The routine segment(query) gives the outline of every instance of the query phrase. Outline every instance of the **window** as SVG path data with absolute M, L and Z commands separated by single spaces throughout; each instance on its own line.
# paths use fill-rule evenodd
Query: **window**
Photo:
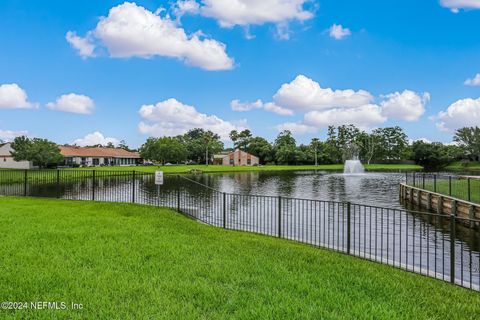
M 230 165 L 234 165 L 234 160 L 232 159 L 230 159 Z
M 247 165 L 251 165 L 251 159 L 247 159 Z
M 6 158 L 4 158 L 3 161 L 6 162 Z

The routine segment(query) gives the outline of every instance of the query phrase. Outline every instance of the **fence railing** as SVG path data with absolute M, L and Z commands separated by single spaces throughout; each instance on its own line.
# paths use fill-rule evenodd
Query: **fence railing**
M 412 186 L 452 197 L 471 202 L 480 204 L 480 177 L 463 176 L 438 173 L 426 173 L 410 172 L 405 174 L 406 184 Z
M 457 216 L 388 208 L 345 202 L 291 198 L 278 196 L 248 195 L 222 192 L 188 177 L 166 175 L 164 186 L 155 186 L 154 173 L 145 173 L 130 171 L 96 171 L 74 170 L 16 171 L 0 170 L 0 195 L 46 197 L 53 197 L 65 199 L 139 203 L 170 208 L 213 226 L 262 234 L 296 241 L 332 250 L 378 262 L 480 291 L 480 238 L 479 234 L 480 220 L 463 218 Z

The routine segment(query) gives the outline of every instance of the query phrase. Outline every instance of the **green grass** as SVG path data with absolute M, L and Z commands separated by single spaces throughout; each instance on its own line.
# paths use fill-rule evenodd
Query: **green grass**
M 449 181 L 444 179 L 437 180 L 436 185 L 436 189 L 433 182 L 429 181 L 425 183 L 425 187 L 421 181 L 416 181 L 416 186 L 421 188 L 448 196 L 463 200 L 469 200 L 474 203 L 480 203 L 480 179 L 470 179 L 470 200 L 468 194 L 468 183 L 467 179 L 452 178 L 451 187 Z
M 476 319 L 480 311 L 480 294 L 439 281 L 345 255 L 274 238 L 220 229 L 201 224 L 166 209 L 134 205 L 0 197 L 0 301 L 52 301 L 82 303 L 83 310 L 22 310 L 18 311 L 0 310 L 0 318 L 5 319 L 276 319 Z
M 331 165 L 321 165 L 317 166 L 311 165 L 290 166 L 284 165 L 247 166 L 243 166 L 201 165 L 182 165 L 160 166 L 141 166 L 127 167 L 115 166 L 111 167 L 79 168 L 82 170 L 107 170 L 117 171 L 132 170 L 146 172 L 153 172 L 157 170 L 161 170 L 168 174 L 178 174 L 187 173 L 193 170 L 199 170 L 204 173 L 227 172 L 239 172 L 262 171 L 289 171 L 314 170 L 337 171 L 343 170 L 343 164 L 333 164 Z M 367 171 L 379 171 L 402 170 L 422 170 L 422 167 L 415 165 L 391 164 L 373 164 L 365 166 Z
M 465 172 L 472 171 L 480 171 L 480 162 L 470 162 L 468 163 L 456 162 L 446 167 L 447 170 L 454 171 L 467 171 Z

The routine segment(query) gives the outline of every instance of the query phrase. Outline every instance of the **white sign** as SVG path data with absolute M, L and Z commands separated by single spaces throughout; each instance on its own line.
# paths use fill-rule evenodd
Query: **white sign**
M 156 171 L 155 174 L 155 184 L 158 185 L 163 185 L 164 183 L 164 176 L 163 171 Z

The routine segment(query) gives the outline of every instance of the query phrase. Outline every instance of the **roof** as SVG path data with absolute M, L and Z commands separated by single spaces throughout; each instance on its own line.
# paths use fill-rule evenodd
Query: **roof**
M 126 158 L 140 158 L 139 152 L 131 152 L 123 149 L 117 148 L 93 147 L 88 147 L 66 146 L 59 146 L 61 154 L 65 157 L 103 157 Z
M 1 143 L 0 146 L 0 156 L 3 157 L 10 157 L 11 155 L 11 146 L 10 148 L 11 143 L 7 142 L 8 143 Z
M 231 155 L 237 153 L 242 153 L 253 158 L 259 158 L 245 151 L 239 150 L 241 149 L 236 149 L 236 150 L 228 152 L 224 154 L 220 154 L 214 155 L 214 159 L 223 159 L 230 156 Z

